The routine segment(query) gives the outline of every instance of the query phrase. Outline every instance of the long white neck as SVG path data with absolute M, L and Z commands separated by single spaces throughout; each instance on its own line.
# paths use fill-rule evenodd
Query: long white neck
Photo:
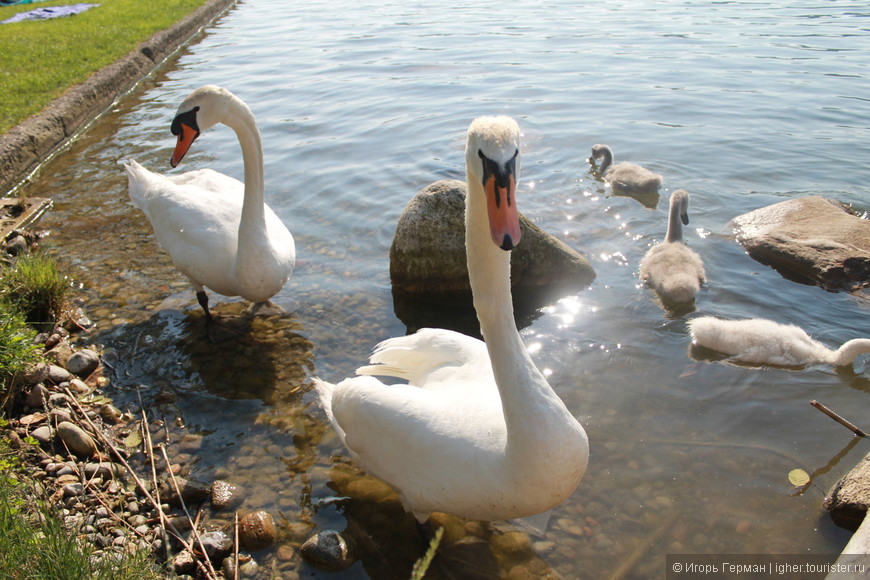
M 223 122 L 234 130 L 238 138 L 242 152 L 244 168 L 244 188 L 245 196 L 241 215 L 240 230 L 263 223 L 264 219 L 264 173 L 263 152 L 260 134 L 256 121 L 249 107 L 239 100 L 234 98 L 231 102 L 226 118 Z
M 553 421 L 554 413 L 570 414 L 563 402 L 558 398 L 531 359 L 522 341 L 514 320 L 510 283 L 510 253 L 497 247 L 491 239 L 483 187 L 469 174 L 466 207 L 466 245 L 469 279 L 481 331 L 489 353 L 495 379 L 500 393 L 508 436 L 508 450 L 527 457 Z
M 870 353 L 870 339 L 863 338 L 850 340 L 843 344 L 838 350 L 834 352 L 832 363 L 838 366 L 851 365 L 858 355 L 866 353 Z
M 256 121 L 249 107 L 237 98 L 233 98 L 230 102 L 224 123 L 233 129 L 238 137 L 242 153 L 244 168 L 244 197 L 238 231 L 238 244 L 236 258 L 236 273 L 241 282 L 255 284 L 257 280 L 257 274 L 270 265 L 261 262 L 272 260 L 271 253 L 263 251 L 269 242 L 265 222 L 264 179 L 264 168 L 262 142 Z

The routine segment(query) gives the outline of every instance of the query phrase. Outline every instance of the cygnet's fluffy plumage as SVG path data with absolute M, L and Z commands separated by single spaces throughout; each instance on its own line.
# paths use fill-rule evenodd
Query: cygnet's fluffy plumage
M 731 320 L 720 319 L 710 316 L 704 316 L 690 320 L 688 326 L 694 344 L 729 355 L 738 362 L 787 366 L 803 366 L 823 363 L 838 366 L 851 365 L 857 356 L 863 353 L 870 353 L 870 339 L 862 338 L 847 341 L 836 351 L 813 339 L 802 329 L 796 325 L 784 324 L 762 318 Z
M 613 165 L 613 153 L 609 145 L 597 144 L 592 147 L 592 156 L 590 161 L 594 162 L 600 159 L 599 172 L 615 191 L 626 193 L 653 193 L 658 191 L 662 182 L 662 176 L 654 173 L 639 165 L 627 162 L 623 162 Z
M 656 291 L 662 299 L 676 303 L 692 302 L 705 280 L 705 271 L 703 262 L 699 255 L 684 244 L 682 237 L 682 225 L 689 223 L 687 209 L 690 195 L 685 190 L 679 189 L 672 194 L 670 199 L 668 227 L 665 240 L 651 248 L 640 262 L 639 277 Z

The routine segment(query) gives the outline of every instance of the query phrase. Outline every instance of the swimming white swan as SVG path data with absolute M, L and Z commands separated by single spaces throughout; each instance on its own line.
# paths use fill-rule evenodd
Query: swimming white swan
M 689 196 L 685 190 L 679 189 L 671 195 L 669 209 L 669 218 L 666 237 L 664 241 L 650 248 L 640 263 L 639 276 L 665 300 L 680 303 L 692 301 L 705 280 L 705 271 L 703 263 L 699 255 L 684 244 L 682 236 L 682 224 L 688 224 L 688 216 L 687 212 Z
M 753 319 L 725 320 L 709 316 L 691 319 L 688 324 L 693 343 L 732 356 L 735 361 L 786 366 L 802 366 L 823 363 L 839 366 L 851 365 L 859 354 L 870 353 L 870 339 L 862 338 L 849 340 L 836 350 L 830 349 L 823 344 L 813 339 L 800 327 L 758 318 Z
M 654 173 L 643 167 L 629 162 L 623 162 L 613 165 L 613 154 L 609 145 L 597 144 L 592 146 L 592 156 L 590 161 L 601 159 L 601 163 L 598 171 L 612 187 L 616 191 L 636 193 L 650 193 L 659 191 L 662 181 L 662 176 Z
M 201 132 L 218 123 L 228 125 L 236 132 L 241 146 L 244 165 L 245 183 L 207 168 L 169 177 L 149 171 L 133 160 L 124 165 L 128 175 L 130 199 L 149 218 L 160 246 L 171 255 L 174 265 L 191 281 L 209 324 L 212 320 L 205 288 L 226 296 L 239 296 L 256 303 L 267 302 L 280 291 L 291 275 L 295 264 L 295 245 L 291 233 L 264 201 L 263 154 L 259 131 L 253 114 L 245 103 L 226 89 L 210 85 L 194 90 L 181 104 L 171 126 L 172 133 L 179 137 L 170 164 L 175 167 Z
M 423 523 L 432 512 L 444 512 L 471 519 L 486 521 L 519 518 L 542 513 L 561 503 L 575 490 L 586 470 L 588 458 L 588 436 L 532 362 L 514 323 L 509 277 L 510 253 L 521 237 L 515 195 L 520 166 L 519 129 L 515 121 L 507 117 L 485 117 L 474 120 L 469 127 L 466 153 L 467 175 L 466 242 L 469 277 L 484 342 L 444 329 L 423 329 L 414 334 L 380 342 L 370 359 L 371 365 L 359 368 L 356 374 L 391 376 L 409 380 L 409 384 L 387 385 L 371 376 L 352 377 L 335 385 L 314 379 L 323 407 L 352 456 L 367 471 L 395 487 L 406 509 Z

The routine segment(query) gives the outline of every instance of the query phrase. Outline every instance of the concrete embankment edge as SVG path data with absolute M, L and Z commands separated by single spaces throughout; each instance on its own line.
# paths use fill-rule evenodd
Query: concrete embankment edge
M 62 147 L 84 127 L 106 110 L 122 95 L 209 24 L 235 4 L 235 0 L 208 0 L 203 6 L 169 28 L 157 33 L 118 61 L 93 74 L 88 80 L 69 89 L 60 97 L 49 104 L 41 113 L 29 118 L 0 137 L 0 192 L 5 194 L 16 188 L 42 163 Z

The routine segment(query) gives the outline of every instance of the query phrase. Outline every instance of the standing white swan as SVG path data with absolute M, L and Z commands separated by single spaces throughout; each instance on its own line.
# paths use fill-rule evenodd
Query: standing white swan
M 668 226 L 665 241 L 650 248 L 640 263 L 639 276 L 665 300 L 676 303 L 691 302 L 700 289 L 700 285 L 705 282 L 705 271 L 703 263 L 699 255 L 684 244 L 682 234 L 682 225 L 689 222 L 687 213 L 689 193 L 682 189 L 677 189 L 670 197 Z
M 654 193 L 658 191 L 662 182 L 662 176 L 654 173 L 639 165 L 627 162 L 623 162 L 613 165 L 613 153 L 609 145 L 597 144 L 592 146 L 592 156 L 590 160 L 593 164 L 596 160 L 601 159 L 600 167 L 597 169 L 614 190 L 629 193 Z
M 584 430 L 532 362 L 515 325 L 510 291 L 510 251 L 521 238 L 515 195 L 520 166 L 520 132 L 515 120 L 507 117 L 485 117 L 474 120 L 469 127 L 466 154 L 467 173 L 466 242 L 470 284 L 484 342 L 444 329 L 423 329 L 412 335 L 380 342 L 370 360 L 371 365 L 358 368 L 357 374 L 391 376 L 409 380 L 409 385 L 387 385 L 371 376 L 352 377 L 334 385 L 314 378 L 320 401 L 346 447 L 367 472 L 391 484 L 398 492 L 405 507 L 422 523 L 434 512 L 444 512 L 475 520 L 506 520 L 542 513 L 561 503 L 575 490 L 587 468 L 588 440 Z
M 731 356 L 734 360 L 747 363 L 766 364 L 785 366 L 803 366 L 822 363 L 837 366 L 851 365 L 859 354 L 870 353 L 870 339 L 862 338 L 849 340 L 836 350 L 830 349 L 823 344 L 813 339 L 800 327 L 758 318 L 753 319 L 725 320 L 709 316 L 691 319 L 688 324 L 693 343 Z
M 169 253 L 176 267 L 191 281 L 209 324 L 212 320 L 205 288 L 226 296 L 239 296 L 256 303 L 267 302 L 280 291 L 291 275 L 295 264 L 295 245 L 291 233 L 264 201 L 263 149 L 256 121 L 249 107 L 228 90 L 210 84 L 195 90 L 181 104 L 171 126 L 172 133 L 179 138 L 170 162 L 173 168 L 179 163 L 200 133 L 215 124 L 222 123 L 232 128 L 239 138 L 244 164 L 245 183 L 207 168 L 170 177 L 149 171 L 133 160 L 124 165 L 128 175 L 130 199 L 150 220 L 159 244 Z

